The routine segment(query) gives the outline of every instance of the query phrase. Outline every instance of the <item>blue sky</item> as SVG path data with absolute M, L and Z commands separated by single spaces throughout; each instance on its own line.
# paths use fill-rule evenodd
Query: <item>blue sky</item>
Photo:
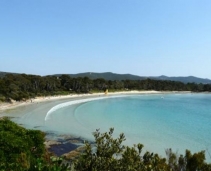
M 127 73 L 143 76 L 157 76 L 161 75 L 174 76 L 188 76 L 192 75 L 204 78 L 211 78 L 211 0 L 61 0 L 0 0 L 0 71 L 45 75 L 49 74 L 91 72 L 102 72 Z

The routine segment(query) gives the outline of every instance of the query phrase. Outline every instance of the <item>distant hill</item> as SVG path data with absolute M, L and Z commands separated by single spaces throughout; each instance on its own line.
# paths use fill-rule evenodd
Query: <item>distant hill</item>
M 125 79 L 132 80 L 143 80 L 149 78 L 149 79 L 162 80 L 179 81 L 185 83 L 195 83 L 200 84 L 198 83 L 207 84 L 211 84 L 211 80 L 207 79 L 200 78 L 192 76 L 184 77 L 170 77 L 164 76 L 152 77 L 154 76 L 148 77 L 140 76 L 129 74 L 118 74 L 110 72 L 100 73 L 87 72 L 83 73 L 73 74 L 68 74 L 69 76 L 74 78 L 79 77 L 87 77 L 91 79 L 104 78 L 102 79 L 109 80 L 127 80 Z M 63 74 L 56 74 L 56 76 L 60 76 Z
M 185 83 L 195 83 L 200 84 L 198 83 L 207 84 L 211 84 L 211 80 L 209 79 L 205 79 L 192 76 L 182 77 L 170 77 L 162 75 L 163 76 L 153 77 L 148 77 L 140 76 L 129 74 L 118 74 L 110 72 L 99 73 L 89 72 L 84 72 L 86 73 L 70 74 L 66 74 L 69 75 L 69 76 L 74 78 L 79 77 L 87 77 L 91 79 L 104 78 L 102 79 L 109 80 L 143 80 L 149 78 L 149 79 L 162 80 L 179 81 Z M 0 78 L 4 77 L 7 74 L 18 74 L 18 73 L 0 72 Z M 60 76 L 63 74 L 56 74 L 52 76 Z
M 108 72 L 102 73 L 86 72 L 86 73 L 70 74 L 68 74 L 69 76 L 74 78 L 79 77 L 87 77 L 91 79 L 104 78 L 102 79 L 109 80 L 128 80 L 126 79 L 131 80 L 141 80 L 146 79 L 146 77 L 142 77 L 134 75 L 128 74 L 119 74 Z M 60 76 L 63 74 L 56 74 L 56 76 Z
M 19 73 L 15 73 L 5 72 L 1 72 L 0 70 L 0 78 L 2 78 L 6 75 L 8 74 L 12 74 L 17 75 Z
M 198 83 L 207 84 L 211 84 L 211 80 L 207 79 L 200 78 L 192 76 L 184 77 L 170 77 L 164 76 L 161 76 L 157 77 L 150 77 L 158 80 L 164 80 L 179 81 L 185 83 L 195 83 L 200 84 Z

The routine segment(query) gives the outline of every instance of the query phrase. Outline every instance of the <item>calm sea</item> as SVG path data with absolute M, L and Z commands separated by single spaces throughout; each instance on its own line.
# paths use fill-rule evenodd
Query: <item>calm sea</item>
M 144 144 L 144 149 L 149 151 L 158 153 L 165 157 L 165 149 L 171 148 L 180 154 L 184 154 L 185 150 L 189 149 L 194 153 L 205 149 L 207 158 L 210 162 L 211 160 L 209 153 L 211 153 L 211 94 L 173 94 L 131 95 L 116 97 L 114 96 L 106 98 L 93 98 L 93 101 L 83 101 L 63 103 L 60 105 L 57 104 L 56 108 L 49 113 L 50 108 L 46 109 L 46 105 L 42 105 L 41 107 L 34 105 L 34 109 L 28 109 L 28 114 L 25 110 L 25 114 L 16 121 L 25 125 L 40 126 L 39 129 L 46 130 L 50 130 L 61 133 L 67 133 L 93 140 L 92 132 L 99 128 L 101 132 L 108 131 L 112 126 L 114 129 L 114 136 L 116 137 L 122 132 L 125 134 L 126 138 L 125 144 L 130 145 L 140 143 Z M 43 115 L 42 111 L 45 111 Z

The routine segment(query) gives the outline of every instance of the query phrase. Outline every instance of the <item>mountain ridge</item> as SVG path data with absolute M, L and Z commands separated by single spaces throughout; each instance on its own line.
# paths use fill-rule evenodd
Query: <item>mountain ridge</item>
M 129 80 L 140 80 L 149 79 L 162 80 L 175 81 L 179 81 L 185 83 L 195 83 L 200 84 L 198 83 L 207 84 L 211 84 L 211 80 L 206 78 L 201 78 L 193 76 L 187 76 L 169 77 L 164 75 L 158 76 L 141 76 L 130 74 L 120 74 L 109 72 L 98 73 L 92 72 L 87 72 L 83 73 L 71 74 L 66 74 L 69 75 L 69 76 L 74 78 L 77 77 L 87 77 L 91 79 L 104 78 L 102 79 L 109 80 Z M 55 76 L 60 76 L 63 74 L 55 74 Z
M 109 72 L 104 72 L 100 73 L 94 72 L 83 72 L 85 73 L 69 74 L 64 74 L 65 75 L 69 75 L 69 76 L 74 78 L 79 77 L 87 77 L 91 79 L 97 79 L 102 78 L 106 80 L 113 80 L 111 81 L 118 80 L 116 81 L 125 80 L 142 80 L 147 79 L 162 80 L 173 81 L 177 81 L 185 83 L 194 83 L 201 84 L 199 83 L 206 84 L 211 84 L 211 80 L 206 78 L 201 78 L 193 76 L 175 76 L 171 77 L 163 75 L 159 76 L 140 76 L 127 73 L 128 74 L 120 74 Z M 7 74 L 23 74 L 21 73 L 16 73 L 4 72 L 0 71 L 0 78 L 4 77 Z M 59 76 L 64 75 L 62 74 L 55 74 L 51 75 L 47 75 L 50 76 Z

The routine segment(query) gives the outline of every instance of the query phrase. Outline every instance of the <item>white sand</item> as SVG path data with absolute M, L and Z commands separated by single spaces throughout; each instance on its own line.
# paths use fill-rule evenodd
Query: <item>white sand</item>
M 69 134 L 75 137 L 81 137 L 85 138 L 89 140 L 93 140 L 93 137 L 91 133 L 95 130 L 89 130 L 85 127 L 81 126 L 77 121 L 76 123 L 74 119 L 66 123 L 56 120 L 56 124 L 52 122 L 45 121 L 46 114 L 51 108 L 59 104 L 71 101 L 96 97 L 101 97 L 121 95 L 150 94 L 164 94 L 171 93 L 169 94 L 177 93 L 181 94 L 182 93 L 191 93 L 189 92 L 158 91 L 123 91 L 121 92 L 109 92 L 107 96 L 105 93 L 81 94 L 74 94 L 62 96 L 58 96 L 38 97 L 34 99 L 23 102 L 4 103 L 0 103 L 0 116 L 8 116 L 12 117 L 12 120 L 19 124 L 21 124 L 25 127 L 31 129 L 39 129 L 45 132 L 51 131 L 55 131 L 55 133 Z M 134 144 L 131 137 L 128 135 L 126 135 L 127 139 L 126 145 L 130 145 Z M 152 151 L 156 151 L 153 146 L 149 145 L 145 149 Z M 115 131 L 115 136 L 119 136 L 119 132 Z M 135 143 L 140 141 L 135 139 Z M 161 152 L 158 153 L 163 155 L 163 153 Z M 14 108 L 16 110 L 9 110 Z M 56 131 L 58 127 L 58 133 Z M 147 142 L 146 144 L 151 144 Z M 163 151 L 163 149 L 159 150 Z
M 33 99 L 24 101 L 20 101 L 20 102 L 13 101 L 10 103 L 0 103 L 0 111 L 4 111 L 10 109 L 17 108 L 17 107 L 29 105 L 35 103 L 39 103 L 49 101 L 59 100 L 64 99 L 69 99 L 78 97 L 79 98 L 89 97 L 98 96 L 106 96 L 106 95 L 105 93 L 95 93 L 91 94 L 77 94 L 63 95 L 53 96 L 41 97 L 37 97 Z M 122 91 L 120 92 L 109 92 L 107 95 L 114 95 L 127 94 L 152 94 L 169 93 L 173 93 L 175 92 L 170 92 L 152 91 Z

